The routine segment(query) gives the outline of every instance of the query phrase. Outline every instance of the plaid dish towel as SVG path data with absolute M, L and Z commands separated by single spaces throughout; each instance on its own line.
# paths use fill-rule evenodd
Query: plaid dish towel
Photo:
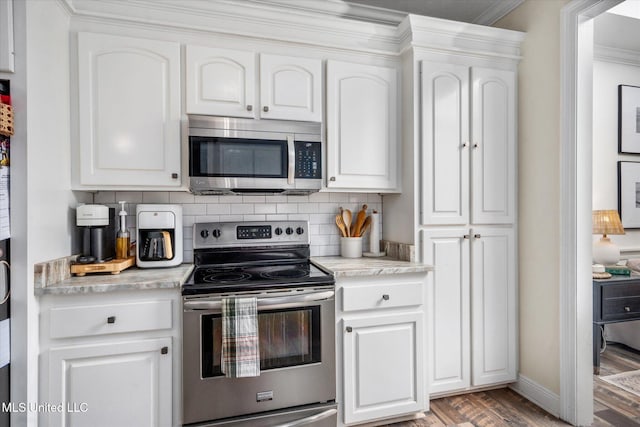
M 260 376 L 260 361 L 258 327 L 257 308 L 257 300 L 254 296 L 247 298 L 223 298 L 222 303 L 222 346 L 221 369 L 225 376 L 231 378 Z

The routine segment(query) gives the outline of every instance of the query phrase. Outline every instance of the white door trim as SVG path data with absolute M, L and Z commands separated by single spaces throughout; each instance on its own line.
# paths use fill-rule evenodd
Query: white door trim
M 562 9 L 561 16 L 561 194 L 561 220 L 560 225 L 561 247 L 559 312 L 560 318 L 560 417 L 575 425 L 590 425 L 593 417 L 592 353 L 592 299 L 590 266 L 591 262 L 592 156 L 592 103 L 593 23 L 591 19 L 612 7 L 622 0 L 573 0 Z

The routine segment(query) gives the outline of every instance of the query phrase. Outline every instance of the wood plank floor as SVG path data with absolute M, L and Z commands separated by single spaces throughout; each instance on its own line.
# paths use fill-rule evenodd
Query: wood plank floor
M 494 390 L 432 400 L 430 405 L 431 409 L 424 419 L 392 424 L 388 426 L 399 427 L 453 426 L 466 427 L 534 426 L 536 427 L 565 426 L 569 425 L 551 415 L 510 389 L 502 389 Z M 640 427 L 640 397 L 602 381 L 598 376 L 594 376 L 594 420 L 593 427 Z M 600 377 L 617 373 L 640 369 L 640 352 L 636 352 L 624 346 L 609 344 L 606 351 L 602 354 Z

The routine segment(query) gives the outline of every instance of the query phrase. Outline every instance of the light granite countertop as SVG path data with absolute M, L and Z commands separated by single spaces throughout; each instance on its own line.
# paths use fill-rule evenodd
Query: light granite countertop
M 158 268 L 143 268 L 131 267 L 116 275 L 100 273 L 83 276 L 73 276 L 56 283 L 43 287 L 36 284 L 34 291 L 36 295 L 55 294 L 78 294 L 111 292 L 125 290 L 164 289 L 180 288 L 188 278 L 193 268 L 193 264 L 182 264 L 176 267 Z
M 352 258 L 345 258 L 336 256 L 330 257 L 312 257 L 311 260 L 316 264 L 324 268 L 333 272 L 336 278 L 343 277 L 366 276 L 411 273 L 420 273 L 432 271 L 433 267 L 428 265 L 397 260 L 389 257 L 382 257 L 376 258 L 372 257 Z

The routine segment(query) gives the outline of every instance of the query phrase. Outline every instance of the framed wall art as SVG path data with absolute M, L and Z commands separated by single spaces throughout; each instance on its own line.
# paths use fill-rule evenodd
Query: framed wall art
M 622 224 L 624 228 L 640 228 L 640 162 L 620 161 L 618 163 L 618 209 L 621 218 Z
M 619 153 L 625 153 L 640 154 L 640 87 L 625 85 L 618 85 L 618 149 Z

